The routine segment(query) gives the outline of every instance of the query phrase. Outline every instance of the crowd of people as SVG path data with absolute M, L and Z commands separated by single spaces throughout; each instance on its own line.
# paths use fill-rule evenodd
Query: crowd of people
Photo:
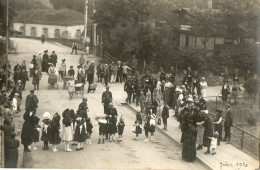
M 18 63 L 14 66 L 13 76 L 9 75 L 2 76 L 1 83 L 0 107 L 2 115 L 5 120 L 4 125 L 0 127 L 5 133 L 5 154 L 6 167 L 17 167 L 19 141 L 15 139 L 14 113 L 21 111 L 20 107 L 22 99 L 22 93 L 25 89 L 26 83 L 31 76 L 34 88 L 26 98 L 25 105 L 24 122 L 21 135 L 21 142 L 24 146 L 24 152 L 30 152 L 37 149 L 35 144 L 41 140 L 44 146 L 44 150 L 49 150 L 49 143 L 52 144 L 52 151 L 57 152 L 57 145 L 64 141 L 65 145 L 65 151 L 72 152 L 70 145 L 77 145 L 76 151 L 83 150 L 83 143 L 91 144 L 92 124 L 88 114 L 87 98 L 85 96 L 79 105 L 77 111 L 67 108 L 61 115 L 57 113 L 53 114 L 45 112 L 42 120 L 36 115 L 39 101 L 33 90 L 39 90 L 42 72 L 46 72 L 50 75 L 54 74 L 58 75 L 62 78 L 69 76 L 72 80 L 69 84 L 69 92 L 73 92 L 73 85 L 76 81 L 84 84 L 88 81 L 89 87 L 87 91 L 91 90 L 90 85 L 94 83 L 94 76 L 96 71 L 99 82 L 106 86 L 106 91 L 103 92 L 101 100 L 104 106 L 104 116 L 96 118 L 99 125 L 99 139 L 98 144 L 104 143 L 106 139 L 110 142 L 116 141 L 115 136 L 118 132 L 118 142 L 122 142 L 125 123 L 123 115 L 119 117 L 116 109 L 113 105 L 113 99 L 108 84 L 119 83 L 124 83 L 124 90 L 127 94 L 126 102 L 129 104 L 133 103 L 141 109 L 136 115 L 136 119 L 134 125 L 135 140 L 138 140 L 144 129 L 145 133 L 145 141 L 154 140 L 156 125 L 164 125 L 163 130 L 167 131 L 167 121 L 170 116 L 170 109 L 174 110 L 174 116 L 179 123 L 182 134 L 181 141 L 183 145 L 182 155 L 184 159 L 191 162 L 195 160 L 196 156 L 196 150 L 200 150 L 203 146 L 208 148 L 205 154 L 216 154 L 216 148 L 222 139 L 222 132 L 223 110 L 218 110 L 214 120 L 210 120 L 205 99 L 207 96 L 207 83 L 204 76 L 200 78 L 197 71 L 192 71 L 190 66 L 186 69 L 181 87 L 177 87 L 175 83 L 176 73 L 172 66 L 169 74 L 165 73 L 162 67 L 158 78 L 151 75 L 148 70 L 142 77 L 136 70 L 137 62 L 134 56 L 129 66 L 124 62 L 120 62 L 108 64 L 99 63 L 96 68 L 94 61 L 86 61 L 83 55 L 79 58 L 79 62 L 77 74 L 72 66 L 67 70 L 66 59 L 62 59 L 60 66 L 56 66 L 58 58 L 54 50 L 49 57 L 47 49 L 42 56 L 40 51 L 38 56 L 34 55 L 29 67 L 29 76 L 28 74 L 25 60 L 22 64 Z M 233 122 L 232 115 L 230 110 L 231 106 L 227 104 L 230 100 L 229 95 L 233 97 L 236 103 L 236 93 L 239 89 L 236 83 L 240 80 L 235 75 L 234 84 L 231 93 L 225 75 L 222 90 L 222 99 L 226 106 L 226 116 L 224 124 L 225 136 L 224 140 L 230 142 L 230 129 Z M 5 69 L 10 71 L 11 68 L 9 64 Z M 7 79 L 9 80 L 6 86 L 3 82 Z

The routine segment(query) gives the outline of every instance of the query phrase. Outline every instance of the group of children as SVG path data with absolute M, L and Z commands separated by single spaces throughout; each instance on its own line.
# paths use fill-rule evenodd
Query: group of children
M 39 142 L 39 133 L 42 128 L 41 142 L 43 140 L 44 144 L 43 150 L 49 150 L 49 143 L 52 144 L 52 152 L 58 152 L 57 146 L 63 141 L 65 145 L 65 151 L 69 152 L 74 151 L 70 147 L 70 142 L 73 145 L 77 145 L 76 151 L 83 150 L 83 143 L 87 141 L 87 144 L 91 144 L 91 138 L 92 130 L 93 126 L 89 117 L 85 118 L 79 111 L 75 114 L 74 110 L 68 108 L 63 111 L 62 116 L 63 117 L 61 126 L 60 121 L 61 117 L 57 112 L 53 116 L 48 112 L 43 113 L 43 119 L 40 127 L 38 124 L 40 119 L 38 117 L 38 121 L 34 121 L 33 143 L 31 146 L 32 151 L 38 149 L 35 145 L 36 142 Z

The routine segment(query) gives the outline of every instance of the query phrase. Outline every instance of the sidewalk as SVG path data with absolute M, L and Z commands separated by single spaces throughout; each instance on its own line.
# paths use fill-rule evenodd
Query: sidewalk
M 197 151 L 197 156 L 198 160 L 205 164 L 208 168 L 216 170 L 217 169 L 223 169 L 227 170 L 236 169 L 244 169 L 251 170 L 259 168 L 259 164 L 258 160 L 250 156 L 232 145 L 222 142 L 217 148 L 217 154 L 213 156 L 214 155 L 205 155 L 204 153 L 206 150 L 205 146 L 202 150 Z M 157 130 L 163 133 L 171 138 L 175 141 L 182 147 L 182 144 L 180 143 L 181 137 L 181 131 L 179 128 L 179 122 L 173 117 L 174 113 L 170 108 L 170 116 L 168 120 L 168 130 L 166 131 L 162 130 L 163 126 L 164 125 L 157 125 Z M 133 109 L 140 112 L 140 108 L 135 106 L 134 104 L 128 105 Z

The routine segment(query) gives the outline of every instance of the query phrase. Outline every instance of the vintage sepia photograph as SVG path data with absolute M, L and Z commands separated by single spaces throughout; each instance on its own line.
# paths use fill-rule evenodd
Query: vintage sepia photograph
M 255 170 L 260 169 L 260 37 L 260 0 L 0 0 L 0 168 L 39 169 L 66 169 L 169 170 Z

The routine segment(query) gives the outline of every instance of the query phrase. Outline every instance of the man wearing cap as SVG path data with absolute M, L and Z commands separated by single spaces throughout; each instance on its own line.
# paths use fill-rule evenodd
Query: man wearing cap
M 225 107 L 227 112 L 226 111 L 226 115 L 224 125 L 225 136 L 224 141 L 227 141 L 227 144 L 231 143 L 230 142 L 231 135 L 230 130 L 233 123 L 233 119 L 231 109 L 230 111 L 231 107 L 228 103 Z
M 104 114 L 108 114 L 108 108 L 110 103 L 112 103 L 112 94 L 109 90 L 109 85 L 108 87 L 107 85 L 106 90 L 107 91 L 103 92 L 102 97 L 102 102 L 104 105 Z
M 50 64 L 51 62 L 54 66 L 55 67 L 56 67 L 57 59 L 58 58 L 55 52 L 56 51 L 52 51 L 52 54 L 50 56 Z
M 88 116 L 88 111 L 89 111 L 87 103 L 87 97 L 85 96 L 84 95 L 83 100 L 79 105 L 78 107 L 80 114 L 81 115 L 86 119 Z
M 34 90 L 31 90 L 29 95 L 27 95 L 25 105 L 25 110 L 28 111 L 32 111 L 38 108 L 38 105 L 39 101 L 37 97 L 34 93 Z

